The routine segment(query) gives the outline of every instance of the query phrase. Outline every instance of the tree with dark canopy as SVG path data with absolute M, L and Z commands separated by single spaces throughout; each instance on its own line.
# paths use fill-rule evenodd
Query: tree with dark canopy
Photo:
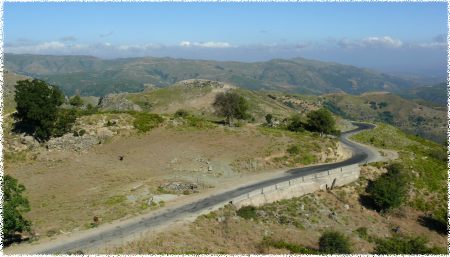
M 311 131 L 314 131 L 322 133 L 329 134 L 336 132 L 335 125 L 335 121 L 333 117 L 330 112 L 326 109 L 325 108 L 321 108 L 321 109 L 314 111 L 309 112 L 307 115 L 307 129 Z
M 249 115 L 245 112 L 248 110 L 248 103 L 245 98 L 241 96 L 235 92 L 227 92 L 225 93 L 221 93 L 217 94 L 214 102 L 213 106 L 218 114 L 226 117 L 227 124 L 231 126 L 234 118 L 241 119 L 245 119 Z
M 25 191 L 25 187 L 21 184 L 18 184 L 17 180 L 9 175 L 4 175 L 3 180 L 2 187 L 4 195 L 3 212 L 3 229 L 4 241 L 11 240 L 16 232 L 29 231 L 31 223 L 22 216 L 23 213 L 30 210 L 28 200 L 21 194 Z
M 17 104 L 17 111 L 14 116 L 16 120 L 15 129 L 20 132 L 24 132 L 33 136 L 40 141 L 44 141 L 50 138 L 56 122 L 58 118 L 58 107 L 64 102 L 64 97 L 60 90 L 55 86 L 50 85 L 43 81 L 35 79 L 33 80 L 23 80 L 17 82 L 15 96 L 15 101 Z

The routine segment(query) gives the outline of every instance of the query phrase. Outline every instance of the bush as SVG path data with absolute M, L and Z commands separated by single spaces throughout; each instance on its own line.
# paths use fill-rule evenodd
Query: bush
M 291 117 L 287 129 L 288 127 L 288 130 L 296 132 L 301 132 L 305 131 L 305 125 L 306 125 L 302 120 L 301 116 L 298 114 L 296 114 Z
M 3 176 L 3 181 L 2 185 L 4 194 L 3 213 L 3 240 L 6 241 L 10 240 L 14 235 L 17 232 L 29 231 L 30 229 L 31 223 L 22 216 L 23 212 L 27 212 L 30 210 L 28 201 L 22 194 L 25 190 L 24 186 L 18 183 L 16 179 L 8 175 Z
M 256 207 L 252 206 L 244 206 L 237 211 L 237 215 L 245 219 L 256 219 L 257 217 L 256 211 Z
M 135 113 L 131 114 L 133 115 L 135 119 L 133 123 L 133 125 L 138 131 L 143 132 L 147 132 L 153 128 L 157 127 L 160 123 L 162 123 L 164 119 L 160 116 L 156 114 L 148 113 Z
M 321 109 L 314 111 L 309 112 L 307 115 L 307 125 L 306 127 L 308 130 L 322 133 L 329 134 L 335 133 L 336 129 L 335 126 L 336 126 L 334 118 L 328 110 L 324 108 L 321 108 Z
M 52 135 L 58 137 L 63 135 L 66 133 L 71 131 L 72 127 L 76 120 L 76 113 L 74 110 L 68 109 L 59 109 L 57 115 L 56 120 L 54 126 L 52 130 Z
M 439 254 L 446 253 L 445 249 L 436 248 L 436 247 L 431 248 L 426 246 L 427 240 L 422 237 L 411 237 L 396 235 L 388 238 L 382 239 L 378 238 L 375 242 L 376 246 L 374 250 L 376 254 Z
M 183 109 L 180 109 L 176 111 L 174 115 L 174 117 L 179 117 L 186 118 L 188 115 L 189 117 L 189 115 L 188 111 Z
M 392 164 L 387 167 L 388 173 L 382 175 L 376 180 L 369 184 L 367 190 L 377 209 L 383 211 L 398 207 L 404 202 L 406 195 L 407 185 L 407 181 L 406 177 L 403 173 L 402 168 L 399 164 Z
M 265 118 L 267 125 L 272 126 L 273 124 L 273 115 L 269 113 L 269 114 L 266 115 Z
M 349 254 L 351 253 L 351 249 L 349 239 L 345 236 L 338 232 L 331 231 L 323 233 L 319 240 L 319 248 L 320 252 L 328 254 Z
M 79 95 L 77 95 L 73 97 L 69 100 L 70 105 L 77 107 L 79 107 L 83 105 L 83 101 Z
M 317 250 L 312 249 L 301 246 L 296 244 L 290 243 L 283 241 L 275 241 L 271 239 L 267 238 L 264 238 L 261 244 L 261 246 L 266 247 L 273 247 L 279 249 L 285 249 L 289 250 L 291 254 L 318 254 Z
M 300 148 L 296 145 L 291 145 L 291 146 L 287 148 L 287 152 L 292 155 L 299 154 L 300 152 Z

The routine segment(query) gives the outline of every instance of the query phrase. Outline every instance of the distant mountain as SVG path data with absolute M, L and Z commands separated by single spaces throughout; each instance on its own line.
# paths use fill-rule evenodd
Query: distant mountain
M 65 56 L 5 54 L 5 63 L 6 69 L 22 74 L 45 80 L 61 87 L 69 96 L 78 92 L 83 95 L 90 95 L 101 96 L 109 93 L 124 92 L 137 92 L 143 90 L 146 84 L 162 87 L 187 79 L 210 79 L 230 83 L 244 88 L 273 90 L 296 93 L 317 94 L 337 92 L 344 92 L 352 94 L 374 91 L 396 91 L 405 89 L 416 85 L 411 81 L 393 76 L 351 66 L 334 63 L 309 60 L 301 58 L 287 60 L 281 59 L 276 59 L 265 62 L 244 63 L 240 62 L 226 62 L 164 58 L 132 58 L 105 60 L 89 56 Z
M 414 100 L 423 101 L 436 105 L 443 106 L 447 105 L 447 85 L 446 82 L 428 86 L 421 86 L 405 89 L 397 93 L 406 98 Z

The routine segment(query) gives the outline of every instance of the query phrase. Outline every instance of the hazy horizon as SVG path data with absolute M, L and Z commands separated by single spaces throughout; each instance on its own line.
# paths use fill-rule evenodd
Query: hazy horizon
M 282 59 L 302 58 L 339 63 L 377 70 L 384 72 L 428 76 L 445 76 L 447 69 L 447 7 L 445 3 L 268 3 L 11 3 L 7 2 L 4 9 L 5 39 L 5 52 L 21 54 L 88 55 L 106 59 L 138 57 L 164 57 L 203 60 L 253 62 Z

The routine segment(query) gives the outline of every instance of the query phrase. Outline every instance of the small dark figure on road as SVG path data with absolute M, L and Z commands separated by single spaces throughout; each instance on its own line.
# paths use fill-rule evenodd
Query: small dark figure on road
M 124 157 L 125 156 L 119 156 L 119 160 L 122 161 L 123 161 Z
M 393 232 L 398 233 L 400 232 L 400 226 L 396 226 L 398 227 L 393 228 Z

